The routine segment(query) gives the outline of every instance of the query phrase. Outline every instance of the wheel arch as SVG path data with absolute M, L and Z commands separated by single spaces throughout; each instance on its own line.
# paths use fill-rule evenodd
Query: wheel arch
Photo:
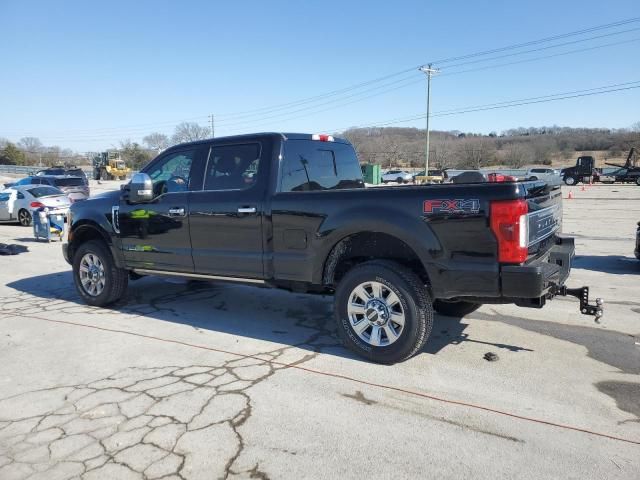
M 68 255 L 72 262 L 76 250 L 83 244 L 92 240 L 98 240 L 103 242 L 109 249 L 116 265 L 120 268 L 124 268 L 120 256 L 113 243 L 111 236 L 98 224 L 90 220 L 85 220 L 73 225 L 69 233 Z
M 322 284 L 334 287 L 350 268 L 360 263 L 372 260 L 390 260 L 405 266 L 415 273 L 425 284 L 429 284 L 429 275 L 424 261 L 411 245 L 394 234 L 371 230 L 347 234 L 334 244 L 325 260 L 322 273 Z

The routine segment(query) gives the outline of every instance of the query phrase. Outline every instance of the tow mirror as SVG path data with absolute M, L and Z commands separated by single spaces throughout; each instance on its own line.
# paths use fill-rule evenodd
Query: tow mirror
M 142 203 L 150 201 L 153 199 L 153 186 L 152 181 L 148 174 L 144 173 L 137 173 L 132 176 L 130 183 L 127 186 L 128 194 L 128 201 L 131 203 Z

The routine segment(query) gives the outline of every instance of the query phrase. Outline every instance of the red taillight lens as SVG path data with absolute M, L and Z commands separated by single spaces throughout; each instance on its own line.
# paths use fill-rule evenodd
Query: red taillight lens
M 38 208 L 45 207 L 45 205 L 43 203 L 39 202 L 35 201 L 37 202 L 31 202 L 30 205 L 31 208 Z
M 491 202 L 490 218 L 491 228 L 498 241 L 498 260 L 502 263 L 522 263 L 527 259 L 528 249 L 528 223 L 527 219 L 528 207 L 526 200 L 510 200 L 508 201 L 497 201 Z

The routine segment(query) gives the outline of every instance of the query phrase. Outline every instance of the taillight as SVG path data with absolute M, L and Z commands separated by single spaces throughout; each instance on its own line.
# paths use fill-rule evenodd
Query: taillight
M 35 201 L 36 202 L 31 202 L 30 205 L 31 208 L 38 208 L 45 207 L 45 205 L 43 203 Z
M 502 263 L 522 263 L 527 259 L 528 249 L 528 223 L 527 219 L 528 207 L 526 200 L 510 200 L 506 201 L 497 201 L 491 202 L 490 213 L 490 218 L 491 228 L 498 241 L 498 260 Z

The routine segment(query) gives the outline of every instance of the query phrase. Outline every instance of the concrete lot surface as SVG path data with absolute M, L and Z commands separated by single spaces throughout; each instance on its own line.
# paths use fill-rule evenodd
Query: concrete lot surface
M 578 313 L 577 299 L 558 298 L 540 310 L 488 305 L 462 320 L 439 316 L 425 351 L 401 365 L 383 366 L 363 362 L 339 346 L 334 333 L 331 298 L 240 286 L 203 284 L 151 277 L 130 283 L 127 300 L 108 310 L 82 305 L 58 245 L 34 242 L 31 228 L 0 224 L 0 242 L 26 245 L 29 252 L 0 259 L 0 479 L 49 479 L 380 478 L 514 478 L 639 479 L 640 471 L 640 263 L 633 258 L 633 237 L 640 214 L 640 186 L 573 187 L 574 199 L 565 201 L 564 231 L 576 237 L 577 255 L 569 286 L 591 285 L 592 295 L 605 298 L 605 316 L 601 325 Z M 498 354 L 497 362 L 482 359 L 488 351 Z

